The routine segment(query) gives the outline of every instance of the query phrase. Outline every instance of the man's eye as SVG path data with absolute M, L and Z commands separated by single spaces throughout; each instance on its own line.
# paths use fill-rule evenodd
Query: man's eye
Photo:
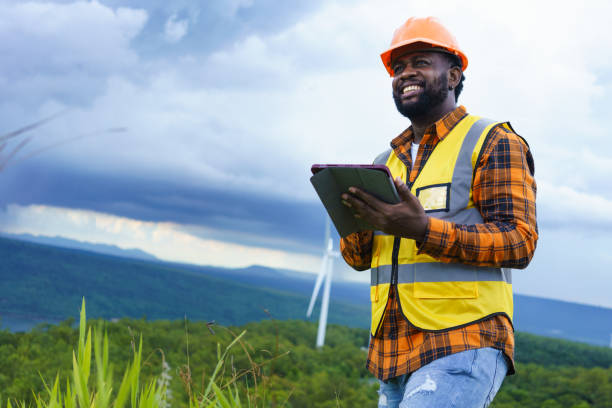
M 394 75 L 398 75 L 399 74 L 404 70 L 404 66 L 402 65 L 396 65 L 392 67 L 392 72 L 393 70 Z
M 415 61 L 414 65 L 417 66 L 423 66 L 427 65 L 427 61 L 423 60 L 419 60 Z

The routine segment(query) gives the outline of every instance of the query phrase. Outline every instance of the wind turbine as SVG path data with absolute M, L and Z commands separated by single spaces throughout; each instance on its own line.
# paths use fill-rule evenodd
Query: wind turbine
M 330 236 L 331 224 L 330 218 L 326 216 L 325 239 L 324 243 L 325 247 L 322 260 L 321 268 L 316 280 L 314 288 L 307 312 L 307 317 L 310 318 L 323 281 L 325 279 L 324 291 L 322 297 L 321 309 L 320 313 L 316 344 L 317 347 L 322 347 L 324 343 L 329 305 L 334 258 L 338 258 L 341 253 L 333 250 L 333 241 Z

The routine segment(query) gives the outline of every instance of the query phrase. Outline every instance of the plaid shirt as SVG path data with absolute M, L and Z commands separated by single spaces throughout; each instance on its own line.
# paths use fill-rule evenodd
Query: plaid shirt
M 424 241 L 418 244 L 418 252 L 428 254 L 443 262 L 457 262 L 474 265 L 519 268 L 526 267 L 534 252 L 538 235 L 536 222 L 535 203 L 536 186 L 534 178 L 534 164 L 528 145 L 516 134 L 498 125 L 486 138 L 475 170 L 472 191 L 473 200 L 484 220 L 484 224 L 462 225 L 430 217 Z M 392 286 L 382 323 L 376 336 L 371 339 L 367 364 L 368 369 L 382 381 L 412 372 L 434 360 L 457 352 L 484 347 L 491 347 L 502 350 L 510 362 L 510 374 L 514 374 L 514 344 L 513 327 L 505 316 L 500 315 L 460 328 L 437 333 L 420 330 L 413 326 L 402 316 L 397 303 L 395 288 Z M 414 181 L 439 141 L 443 140 L 459 121 L 467 115 L 465 108 L 461 105 L 427 129 L 421 141 L 416 161 L 413 167 L 410 151 L 413 138 L 412 128 L 408 128 L 391 142 L 391 146 L 400 160 L 411 169 L 409 183 Z M 372 231 L 363 231 L 349 236 L 341 240 L 342 255 L 348 264 L 359 270 L 369 269 L 371 261 Z

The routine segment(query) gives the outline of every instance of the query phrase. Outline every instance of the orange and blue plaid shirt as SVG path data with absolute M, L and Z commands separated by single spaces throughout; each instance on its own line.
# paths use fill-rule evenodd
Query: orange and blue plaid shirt
M 507 129 L 498 126 L 487 136 L 475 169 L 472 190 L 473 200 L 484 220 L 484 224 L 462 225 L 430 217 L 425 238 L 418 246 L 419 253 L 426 253 L 443 262 L 457 262 L 475 265 L 514 268 L 525 268 L 534 253 L 538 236 L 536 220 L 534 166 L 529 148 L 523 139 Z M 434 360 L 457 352 L 484 347 L 491 347 L 502 350 L 510 363 L 509 375 L 514 373 L 514 339 L 512 323 L 505 316 L 498 315 L 461 328 L 440 332 L 423 331 L 411 325 L 399 311 L 394 286 L 390 291 L 383 322 L 376 336 L 371 338 L 367 363 L 367 368 L 382 381 L 415 371 Z M 413 138 L 412 128 L 408 128 L 391 142 L 391 146 L 398 157 L 410 170 L 409 182 L 414 181 L 439 141 L 443 140 L 459 121 L 467 115 L 466 108 L 460 106 L 429 127 L 422 138 L 416 160 L 413 167 L 410 151 Z M 341 239 L 341 252 L 347 263 L 357 270 L 370 269 L 373 231 L 363 231 Z

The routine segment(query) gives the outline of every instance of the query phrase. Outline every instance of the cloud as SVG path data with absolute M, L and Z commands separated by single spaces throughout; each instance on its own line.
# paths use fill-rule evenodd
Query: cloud
M 58 4 L 46 2 L 21 2 L 4 4 L 0 19 L 0 36 L 4 39 L 0 45 L 0 52 L 3 56 L 3 62 L 0 68 L 0 82 L 3 88 L 0 103 L 18 103 L 30 107 L 48 99 L 57 99 L 66 103 L 83 102 L 104 89 L 105 78 L 110 74 L 125 73 L 138 62 L 137 54 L 130 48 L 130 42 L 140 31 L 147 19 L 147 13 L 143 10 L 125 8 L 111 9 L 95 1 L 78 1 L 70 4 Z
M 145 173 L 161 176 L 171 174 L 233 189 L 238 188 L 312 201 L 316 199 L 306 180 L 310 163 L 324 161 L 367 162 L 386 147 L 388 141 L 408 124 L 396 113 L 389 95 L 389 81 L 378 59 L 378 53 L 387 46 L 390 29 L 382 29 L 380 21 L 398 25 L 405 17 L 405 7 L 399 3 L 391 3 L 385 8 L 375 8 L 368 1 L 356 4 L 334 3 L 302 16 L 299 21 L 272 32 L 261 30 L 241 37 L 232 32 L 233 43 L 208 55 L 199 53 L 196 47 L 177 58 L 166 59 L 159 55 L 151 61 L 139 61 L 135 70 L 143 75 L 138 81 L 118 71 L 106 77 L 106 89 L 87 108 L 76 111 L 69 122 L 48 133 L 83 132 L 116 124 L 128 127 L 131 133 L 109 147 L 104 140 L 91 140 L 57 152 L 62 163 L 126 174 Z M 463 32 L 472 63 L 465 92 L 469 106 L 487 104 L 486 112 L 504 111 L 499 117 L 525 116 L 524 104 L 506 104 L 506 98 L 491 100 L 488 87 L 492 84 L 503 84 L 515 68 L 498 60 L 489 61 L 478 30 L 467 30 L 459 21 L 476 21 L 482 18 L 454 8 L 447 10 L 439 5 L 425 7 L 415 4 L 411 11 L 438 14 L 453 28 Z M 236 2 L 219 9 L 220 3 L 210 7 L 215 13 L 257 26 L 261 22 L 253 15 L 261 15 L 267 6 Z M 164 22 L 199 21 L 189 31 L 202 24 L 202 12 L 178 3 Z M 559 88 L 548 85 L 543 69 L 538 69 L 537 75 L 504 92 L 520 91 L 521 99 L 529 94 L 534 82 L 547 92 Z M 536 150 L 541 145 L 540 136 L 552 133 L 543 129 L 537 117 L 528 117 L 529 123 L 519 125 Z M 589 85 L 594 75 L 576 71 L 571 66 L 561 72 L 575 71 L 570 85 L 587 96 L 597 92 Z M 528 38 L 512 31 L 516 43 L 512 50 L 522 52 Z M 153 16 L 169 8 L 153 2 L 146 14 Z M 508 28 L 506 23 L 490 35 L 504 37 Z M 529 60 L 527 67 L 547 64 Z M 544 93 L 545 98 L 558 99 L 558 95 Z M 579 106 L 588 105 L 589 99 L 582 98 Z M 536 53 L 519 59 L 533 59 Z
M 69 167 L 46 163 L 40 164 L 31 161 L 20 166 L 8 167 L 2 174 L 3 181 L 0 185 L 0 205 L 7 206 L 13 203 L 25 206 L 35 203 L 74 209 L 89 209 L 97 212 L 110 213 L 127 218 L 155 222 L 169 222 L 189 226 L 190 233 L 205 238 L 211 238 L 209 228 L 215 231 L 215 238 L 239 243 L 243 245 L 264 246 L 296 252 L 318 253 L 323 233 L 324 220 L 322 204 L 316 203 L 300 202 L 262 194 L 243 193 L 212 186 L 203 186 L 195 181 L 169 178 L 163 179 L 143 175 L 127 178 L 121 175 L 100 174 L 84 169 L 78 172 Z
M 86 210 L 74 210 L 48 206 L 37 205 L 27 206 L 9 205 L 0 214 L 0 223 L 3 232 L 16 234 L 29 233 L 36 235 L 55 236 L 59 230 L 64 237 L 92 243 L 112 243 L 122 248 L 140 248 L 164 260 L 207 265 L 215 265 L 227 267 L 243 267 L 256 264 L 279 268 L 312 272 L 317 270 L 320 261 L 318 256 L 296 254 L 254 245 L 247 246 L 216 239 L 212 229 L 210 238 L 200 238 L 187 232 L 179 225 L 172 223 L 162 223 L 148 222 Z
M 579 191 L 565 185 L 552 185 L 544 182 L 539 184 L 539 195 L 538 206 L 540 224 L 550 228 L 570 228 L 574 230 L 589 231 L 599 230 L 608 231 L 612 228 L 612 200 L 600 194 L 608 191 L 594 193 Z
M 164 29 L 164 37 L 167 42 L 171 43 L 175 43 L 181 40 L 187 33 L 189 26 L 189 21 L 185 19 L 178 20 L 176 14 L 172 14 L 167 20 Z
M 389 140 L 408 124 L 394 109 L 389 93 L 389 82 L 377 54 L 387 46 L 390 30 L 407 16 L 404 2 L 389 3 L 383 9 L 365 1 L 357 3 L 331 3 L 300 15 L 297 21 L 282 24 L 274 31 L 261 28 L 264 14 L 274 9 L 271 5 L 237 1 L 228 3 L 212 2 L 204 9 L 189 7 L 187 3 L 132 2 L 134 7 L 147 7 L 148 25 L 165 12 L 161 28 L 169 22 L 189 24 L 189 31 L 181 40 L 204 29 L 210 34 L 222 28 L 204 25 L 204 11 L 232 20 L 238 26 L 261 27 L 248 33 L 225 27 L 230 43 L 208 54 L 193 46 L 176 58 L 161 53 L 149 60 L 139 60 L 135 50 L 123 43 L 123 48 L 136 57 L 133 67 L 138 79 L 120 70 L 106 72 L 104 90 L 84 108 L 75 110 L 68 122 L 47 129 L 50 135 L 84 132 L 116 125 L 126 126 L 131 132 L 108 146 L 105 140 L 92 140 L 58 151 L 58 161 L 71 165 L 126 174 L 175 175 L 233 189 L 239 188 L 310 201 L 316 200 L 306 180 L 310 163 L 325 161 L 367 162 L 386 147 Z M 578 130 L 571 124 L 556 124 L 558 107 L 581 107 L 573 112 L 577 123 L 587 124 L 589 137 L 595 137 L 604 130 L 591 116 L 589 108 L 602 92 L 595 72 L 608 64 L 606 59 L 582 52 L 580 42 L 572 40 L 581 26 L 573 23 L 561 30 L 559 21 L 590 18 L 592 13 L 567 8 L 544 21 L 546 29 L 533 28 L 549 42 L 558 36 L 567 42 L 563 47 L 555 45 L 540 54 L 527 45 L 531 37 L 517 31 L 492 9 L 489 17 L 470 14 L 480 3 L 468 3 L 465 9 L 435 3 L 427 6 L 416 3 L 410 5 L 411 14 L 438 14 L 457 34 L 471 58 L 464 99 L 471 111 L 505 119 L 517 119 L 515 126 L 527 137 L 536 154 L 536 168 L 555 162 L 554 158 L 541 156 L 550 140 L 565 135 L 556 131 L 563 126 L 567 134 Z M 477 22 L 490 17 L 500 24 L 499 28 L 488 26 L 490 40 L 522 63 L 509 65 L 505 58 L 492 58 Z M 121 13 L 98 3 L 90 3 L 111 16 Z M 580 57 L 559 65 L 568 49 Z M 522 78 L 513 87 L 502 87 L 512 75 Z M 523 108 L 531 102 L 534 88 L 540 97 L 528 111 Z M 491 87 L 497 87 L 504 98 L 491 97 Z M 142 29 L 125 38 L 142 39 Z M 88 2 L 53 7 L 84 7 Z M 556 100 L 555 108 L 538 100 Z M 274 11 L 281 15 L 287 11 L 282 7 Z M 521 3 L 519 8 L 538 7 Z M 60 99 L 58 109 L 68 102 Z M 68 71 L 64 85 L 71 81 Z M 596 33 L 586 33 L 591 40 Z
M 129 130 L 121 134 L 97 134 L 8 167 L 1 175 L 0 196 L 3 203 L 34 204 L 88 209 L 133 219 L 189 225 L 189 234 L 208 240 L 211 228 L 228 241 L 283 249 L 313 253 L 319 244 L 323 222 L 322 209 L 308 181 L 311 163 L 367 163 L 388 146 L 388 142 L 409 124 L 397 113 L 390 95 L 390 81 L 378 56 L 388 45 L 392 31 L 411 14 L 436 15 L 453 31 L 471 60 L 461 101 L 470 112 L 508 121 L 529 141 L 535 158 L 540 224 L 547 231 L 595 230 L 610 227 L 612 154 L 602 147 L 608 142 L 607 108 L 612 102 L 612 38 L 606 32 L 610 6 L 604 2 L 566 4 L 518 1 L 511 7 L 491 6 L 489 2 L 386 2 L 383 7 L 374 2 L 186 1 L 139 0 L 128 3 L 108 0 L 102 2 L 44 3 L 8 3 L 0 19 L 0 34 L 6 39 L 0 47 L 8 62 L 0 68 L 0 82 L 6 91 L 0 98 L 0 117 L 6 132 L 70 106 L 70 113 L 36 131 L 24 154 L 64 138 L 122 125 Z
M 612 299 L 610 295 L 610 276 L 609 271 L 612 260 L 609 248 L 609 230 L 595 229 L 588 230 L 582 229 L 558 228 L 554 226 L 546 226 L 540 229 L 540 236 L 537 250 L 531 263 L 527 269 L 513 271 L 513 288 L 515 292 L 523 294 L 589 304 L 612 308 Z
M 289 2 L 280 2 L 272 0 L 209 0 L 202 2 L 187 0 L 130 0 L 130 7 L 148 10 L 149 18 L 141 33 L 133 42 L 134 48 L 143 56 L 154 59 L 162 59 L 169 56 L 179 57 L 185 54 L 206 55 L 225 48 L 245 37 L 258 33 L 272 33 L 281 31 L 294 24 L 308 14 L 317 10 L 322 2 L 321 0 L 296 0 Z M 168 43 L 163 36 L 165 25 L 170 15 L 176 15 L 179 20 L 189 21 L 189 30 L 179 43 Z M 126 2 L 121 0 L 100 0 L 110 8 L 125 7 Z
M 612 200 L 612 189 L 604 187 L 609 186 L 610 180 L 609 176 L 612 172 L 612 159 L 606 149 L 598 149 L 599 141 L 597 144 L 587 143 L 557 143 L 547 146 L 545 150 L 540 152 L 538 156 L 539 162 L 537 173 L 545 175 L 547 182 L 557 185 L 566 185 L 575 190 L 591 192 Z

